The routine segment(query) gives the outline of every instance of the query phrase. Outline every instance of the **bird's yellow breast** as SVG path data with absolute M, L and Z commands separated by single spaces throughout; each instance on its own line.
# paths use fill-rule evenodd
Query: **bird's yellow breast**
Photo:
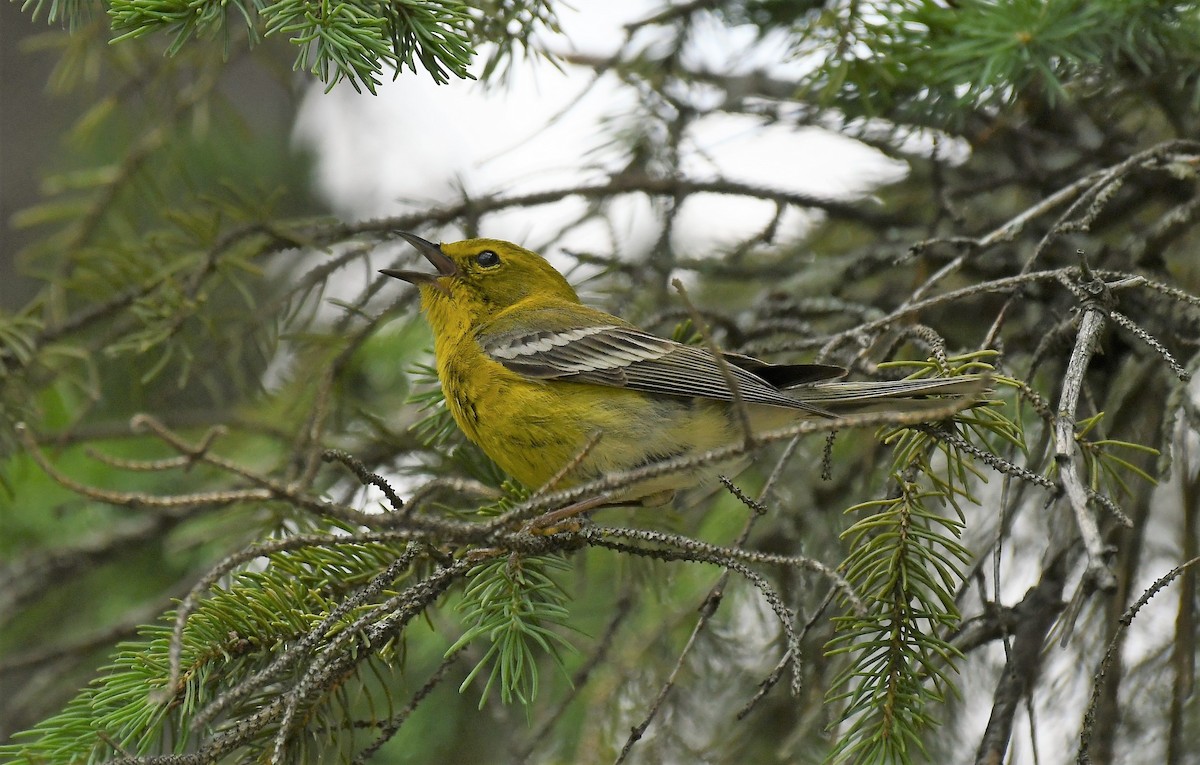
M 669 457 L 701 452 L 729 443 L 732 438 L 728 407 L 714 402 L 675 397 L 653 396 L 626 389 L 563 381 L 538 381 L 525 378 L 486 356 L 472 337 L 466 337 L 438 348 L 438 372 L 449 409 L 462 431 L 505 471 L 535 491 L 574 462 L 555 488 L 562 488 L 604 475 L 620 472 Z M 675 474 L 624 493 L 623 498 L 636 499 L 653 494 L 664 494 L 697 483 L 696 475 Z

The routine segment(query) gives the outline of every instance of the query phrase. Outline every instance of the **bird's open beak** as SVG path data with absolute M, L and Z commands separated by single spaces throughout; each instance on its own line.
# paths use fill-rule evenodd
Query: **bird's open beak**
M 453 276 L 458 273 L 458 268 L 454 261 L 443 253 L 440 246 L 408 232 L 399 231 L 395 232 L 415 247 L 437 270 L 437 274 L 405 270 L 385 269 L 379 270 L 382 274 L 407 281 L 415 285 L 428 284 L 446 290 L 440 281 L 440 277 Z

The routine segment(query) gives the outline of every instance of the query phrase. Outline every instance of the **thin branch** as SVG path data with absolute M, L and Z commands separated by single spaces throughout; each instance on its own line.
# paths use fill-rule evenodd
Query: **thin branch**
M 678 657 L 675 666 L 645 714 L 641 723 L 633 729 L 617 761 L 623 761 L 635 742 L 644 734 L 662 706 L 697 638 L 706 629 L 722 600 L 732 570 L 727 568 L 720 576 L 707 595 L 700 608 L 700 616 Z M 732 547 L 739 550 L 744 547 L 757 521 L 767 512 L 762 502 L 769 495 L 785 464 L 791 457 L 798 443 L 794 438 L 777 461 L 757 500 L 748 497 L 726 477 L 721 477 L 722 484 L 752 511 Z M 793 667 L 794 690 L 797 694 L 800 677 L 790 647 L 781 660 L 781 665 Z M 714 346 L 713 353 L 720 353 Z
M 699 332 L 720 372 L 722 378 L 732 397 L 732 407 L 739 423 L 743 442 L 748 446 L 753 446 L 754 437 L 749 410 L 741 394 L 740 386 L 728 362 L 705 322 L 692 303 L 681 280 L 675 278 L 671 283 L 679 294 L 697 331 Z
M 992 452 L 983 449 L 967 441 L 949 429 L 930 426 L 921 426 L 916 428 L 937 440 L 952 445 L 956 450 L 970 455 L 1002 474 L 1036 485 L 1044 489 L 1055 489 L 1054 482 Z
M 173 755 L 162 757 L 125 757 L 114 759 L 114 765 L 201 764 L 217 760 L 253 739 L 282 716 L 287 708 L 294 706 L 314 688 L 323 688 L 374 654 L 368 650 L 356 651 L 345 650 L 341 642 L 335 640 L 337 650 L 333 653 L 323 652 L 298 685 L 289 692 L 277 696 L 253 713 L 241 718 L 229 727 L 207 739 L 197 742 L 197 753 L 183 756 Z M 476 564 L 469 561 L 459 561 L 452 565 L 441 568 L 374 610 L 372 614 L 387 612 L 388 615 L 367 625 L 352 625 L 346 629 L 368 645 L 383 645 Z
M 190 724 L 193 729 L 200 729 L 231 704 L 235 703 L 280 674 L 288 665 L 301 658 L 320 640 L 325 639 L 335 622 L 350 610 L 377 594 L 407 569 L 421 552 L 421 548 L 410 543 L 406 551 L 370 582 L 342 601 L 314 628 L 303 638 L 275 656 L 271 664 L 251 676 L 196 713 Z M 320 544 L 339 544 L 339 539 L 331 535 L 304 535 L 285 539 L 274 545 L 257 545 L 250 549 L 226 558 L 192 589 L 178 611 L 172 638 L 170 654 L 171 670 L 165 696 L 159 698 L 161 704 L 174 697 L 181 689 L 176 688 L 179 679 L 183 632 L 188 617 L 197 607 L 199 595 L 213 585 L 222 576 L 234 567 L 262 555 L 313 546 L 313 537 L 324 537 Z
M 915 425 L 947 418 L 973 405 L 970 395 L 946 400 L 945 405 L 916 412 L 886 412 L 851 415 L 838 418 L 802 421 L 790 427 L 758 434 L 753 445 L 739 443 L 717 448 L 697 455 L 688 455 L 667 459 L 638 468 L 604 476 L 567 489 L 557 491 L 525 502 L 480 526 L 493 533 L 528 519 L 549 508 L 559 507 L 601 494 L 608 493 L 657 477 L 697 467 L 720 464 L 742 456 L 761 446 L 788 440 L 803 435 L 845 428 L 870 428 L 886 425 L 898 426 Z
M 596 641 L 596 649 L 584 664 L 572 674 L 567 695 L 552 714 L 547 717 L 530 736 L 525 746 L 515 752 L 512 759 L 514 763 L 525 763 L 531 758 L 539 743 L 545 739 L 590 678 L 592 673 L 607 659 L 618 630 L 625 622 L 630 614 L 633 603 L 632 593 L 627 591 L 618 598 L 608 622 L 604 630 Z
M 412 493 L 405 506 L 404 513 L 410 517 L 441 493 L 448 492 L 467 497 L 473 497 L 491 502 L 497 500 L 504 495 L 496 488 L 475 480 L 455 477 L 443 477 L 433 479 L 423 484 Z
M 799 638 L 793 626 L 794 615 L 765 579 L 741 563 L 733 560 L 717 561 L 680 550 L 648 549 L 608 540 L 601 536 L 584 532 L 591 544 L 629 554 L 646 556 L 662 560 L 688 560 L 719 565 L 739 574 L 750 582 L 763 596 L 778 618 L 786 639 L 786 652 L 791 657 L 793 676 L 799 682 Z M 614 763 L 624 763 L 635 744 L 642 737 L 673 687 L 686 657 L 711 616 L 710 612 L 708 617 L 703 616 L 694 628 L 674 667 L 639 725 L 634 727 Z M 706 599 L 706 607 L 713 608 L 711 602 Z
M 1075 272 L 1074 268 L 1061 268 L 996 279 L 945 293 L 902 306 L 882 317 L 832 335 L 825 339 L 817 356 L 817 362 L 826 359 L 840 345 L 885 328 L 903 318 L 921 313 L 927 309 L 953 303 L 968 298 L 987 294 L 1013 292 L 1025 285 L 1058 280 Z M 781 344 L 780 348 L 788 348 L 787 344 Z
M 1075 345 L 1064 376 L 1061 394 L 1054 423 L 1055 460 L 1058 467 L 1059 479 L 1072 509 L 1088 558 L 1087 575 L 1101 590 L 1110 590 L 1116 587 L 1116 579 L 1110 567 L 1105 561 L 1106 553 L 1096 520 L 1088 507 L 1088 492 L 1077 468 L 1075 433 L 1076 411 L 1084 376 L 1104 325 L 1104 312 L 1097 305 L 1085 305 Z
M 1181 574 L 1200 562 L 1200 556 L 1177 566 L 1155 581 L 1123 614 L 1119 620 L 1119 625 L 1109 644 L 1093 681 L 1092 691 L 1081 731 L 1076 760 L 1077 765 L 1091 765 L 1090 746 L 1094 727 L 1096 710 L 1104 687 L 1106 674 L 1116 654 L 1116 650 L 1125 629 L 1130 626 L 1140 610 L 1159 592 Z
M 404 506 L 404 501 L 397 495 L 389 483 L 381 476 L 368 470 L 362 462 L 349 453 L 339 449 L 328 449 L 323 452 L 322 459 L 327 462 L 337 461 L 344 465 L 351 470 L 363 485 L 372 485 L 379 489 L 386 497 L 393 511 L 411 514 Z
M 450 669 L 457 661 L 465 647 L 444 658 L 437 669 L 420 689 L 415 693 L 406 706 L 381 725 L 381 731 L 377 739 L 358 753 L 353 761 L 353 765 L 365 765 L 375 753 L 397 733 L 412 713 L 443 680 Z
M 477 197 L 465 202 L 398 217 L 363 221 L 331 228 L 326 233 L 330 241 L 337 241 L 361 233 L 386 233 L 420 224 L 435 225 L 453 222 L 468 213 L 479 215 L 517 207 L 532 207 L 558 203 L 567 198 L 580 197 L 590 200 L 607 200 L 616 195 L 635 193 L 666 197 L 677 197 L 703 193 L 746 197 L 803 208 L 819 209 L 834 219 L 860 222 L 872 226 L 896 225 L 900 222 L 894 215 L 861 206 L 806 194 L 768 188 L 726 179 L 704 180 L 675 177 L 659 178 L 634 173 L 617 175 L 605 183 L 578 185 L 514 196 L 489 196 Z
M 1107 315 L 1115 323 L 1128 331 L 1157 353 L 1168 365 L 1181 382 L 1188 382 L 1191 378 L 1191 374 L 1181 366 L 1167 348 L 1149 333 L 1128 317 L 1115 310 L 1110 310 Z
M 1020 702 L 1035 688 L 1042 664 L 1043 649 L 1046 637 L 1062 609 L 1061 595 L 1066 575 L 1066 556 L 1059 555 L 1042 573 L 1039 583 L 1028 591 L 1022 601 L 1015 609 L 1018 615 L 1013 633 L 1013 643 L 993 696 L 993 707 L 975 758 L 976 765 L 996 765 L 1003 762 L 1012 735 L 1013 719 Z
M 1197 630 L 1197 572 L 1189 569 L 1182 574 L 1170 663 L 1173 675 L 1170 709 L 1166 765 L 1182 765 L 1186 752 L 1191 748 L 1186 741 L 1187 722 L 1185 718 L 1185 710 L 1195 690 Z M 1183 557 L 1196 558 L 1200 547 L 1200 472 L 1180 478 L 1180 504 L 1183 514 L 1181 535 Z M 1189 434 L 1182 424 L 1176 431 L 1177 457 L 1181 465 L 1190 464 Z
M 58 470 L 44 455 L 25 423 L 17 423 L 14 429 L 36 464 L 55 482 L 75 493 L 104 503 L 132 508 L 191 509 L 226 505 L 239 502 L 270 500 L 273 496 L 272 492 L 262 489 L 229 490 L 165 496 L 160 496 L 139 492 L 117 492 L 88 486 L 77 481 Z
M 658 531 L 606 526 L 595 524 L 584 529 L 581 534 L 588 543 L 595 543 L 604 539 L 626 539 L 649 543 L 656 547 L 638 547 L 637 552 L 654 557 L 661 551 L 673 551 L 686 554 L 686 560 L 723 565 L 730 561 L 742 561 L 759 565 L 773 565 L 790 569 L 811 571 L 827 578 L 857 613 L 865 613 L 865 607 L 848 581 L 835 570 L 814 559 L 803 556 L 788 556 L 745 549 L 739 546 L 725 546 L 715 545 L 688 537 Z

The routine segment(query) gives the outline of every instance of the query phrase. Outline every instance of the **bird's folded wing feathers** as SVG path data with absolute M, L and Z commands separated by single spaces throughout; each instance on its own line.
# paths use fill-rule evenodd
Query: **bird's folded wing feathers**
M 718 363 L 706 349 L 686 345 L 652 335 L 632 327 L 607 324 L 552 330 L 515 330 L 491 335 L 481 334 L 478 339 L 487 355 L 514 372 L 536 379 L 555 379 L 606 385 L 662 394 L 732 401 L 734 396 Z M 737 357 L 730 359 L 729 370 L 737 384 L 739 397 L 746 402 L 794 408 L 825 416 L 834 416 L 818 407 L 784 394 L 759 376 L 739 366 Z M 836 374 L 826 367 L 812 374 L 817 379 L 826 379 Z
M 922 396 L 977 396 L 986 384 L 979 375 L 895 381 L 840 381 L 846 371 L 841 367 L 817 364 L 776 365 L 736 353 L 722 353 L 728 369 L 724 371 L 708 349 L 679 343 L 647 333 L 599 311 L 576 305 L 550 307 L 495 322 L 475 335 L 486 355 L 508 369 L 532 379 L 575 381 L 675 396 L 726 401 L 735 400 L 726 377 L 731 374 L 737 386 L 737 396 L 747 403 L 785 407 L 824 417 L 875 411 L 913 411 L 944 406 L 944 402 Z

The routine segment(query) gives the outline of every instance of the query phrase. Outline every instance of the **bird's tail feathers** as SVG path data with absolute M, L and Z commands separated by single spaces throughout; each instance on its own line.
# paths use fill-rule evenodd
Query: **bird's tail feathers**
M 837 414 L 902 411 L 907 412 L 941 408 L 946 404 L 946 398 L 927 398 L 932 396 L 957 398 L 982 395 L 987 391 L 988 375 L 969 374 L 946 378 L 916 379 L 893 381 L 834 381 L 817 383 L 788 391 L 790 395 L 803 402 Z

